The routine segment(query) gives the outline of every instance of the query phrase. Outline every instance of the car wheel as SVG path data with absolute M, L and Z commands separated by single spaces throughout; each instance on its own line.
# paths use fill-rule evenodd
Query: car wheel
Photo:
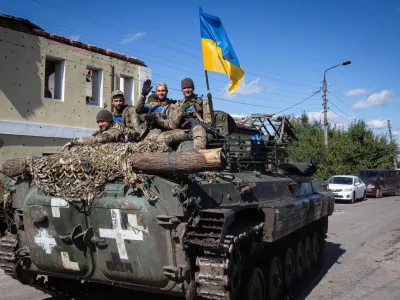
M 365 189 L 363 196 L 362 201 L 366 201 L 367 197 L 366 199 L 366 191 Z
M 354 204 L 356 200 L 356 194 L 357 193 L 353 192 L 353 197 L 352 195 L 351 203 Z
M 382 196 L 382 194 L 380 189 L 379 187 L 376 191 L 376 196 L 374 197 L 378 198 L 381 198 Z
M 396 187 L 395 194 L 395 196 L 400 196 L 400 187 Z

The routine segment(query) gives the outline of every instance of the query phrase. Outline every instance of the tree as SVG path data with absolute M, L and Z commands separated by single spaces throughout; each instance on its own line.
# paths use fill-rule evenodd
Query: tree
M 392 168 L 393 158 L 400 151 L 397 143 L 388 141 L 385 135 L 379 134 L 375 134 L 366 124 L 362 119 L 351 123 L 347 130 L 335 127 L 329 130 L 329 143 L 327 149 L 324 144 L 324 133 L 322 124 L 319 122 L 311 121 L 306 114 L 296 118 L 292 118 L 291 122 L 294 127 L 298 140 L 291 143 L 288 147 L 288 153 L 290 161 L 309 161 L 318 156 L 320 159 L 316 176 L 325 179 L 337 174 L 354 174 L 360 169 Z

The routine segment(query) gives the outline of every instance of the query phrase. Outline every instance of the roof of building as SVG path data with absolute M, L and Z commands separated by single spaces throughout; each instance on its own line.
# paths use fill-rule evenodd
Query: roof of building
M 19 18 L 4 14 L 0 14 L 0 27 L 10 28 L 11 29 L 22 32 L 52 40 L 68 45 L 79 48 L 85 49 L 89 51 L 112 57 L 121 60 L 137 65 L 147 67 L 145 63 L 135 57 L 129 57 L 118 52 L 107 49 L 100 48 L 93 45 L 83 43 L 79 41 L 70 39 L 56 34 L 51 34 L 47 32 L 38 26 L 32 23 L 28 19 Z

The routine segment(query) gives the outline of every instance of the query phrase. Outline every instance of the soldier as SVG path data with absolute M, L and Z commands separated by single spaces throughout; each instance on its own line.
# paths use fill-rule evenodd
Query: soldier
M 138 103 L 135 103 L 136 112 L 139 114 L 144 114 L 142 113 L 150 114 L 150 116 L 144 116 L 141 118 L 148 120 L 153 121 L 157 128 L 164 130 L 171 130 L 179 128 L 179 123 L 176 117 L 177 109 L 174 105 L 177 101 L 167 98 L 168 90 L 166 83 L 162 82 L 156 83 L 156 93 L 148 97 L 146 104 L 143 97 L 140 97 Z
M 125 128 L 126 140 L 131 142 L 140 140 L 139 139 L 143 136 L 145 129 L 141 124 L 142 123 L 137 111 L 134 107 L 130 105 L 126 105 L 124 97 L 123 92 L 119 90 L 112 91 L 112 104 L 114 108 L 113 117 L 114 122 L 118 122 L 122 124 Z M 142 89 L 142 93 L 140 97 L 143 101 L 151 90 L 151 80 L 146 80 L 143 85 Z
M 204 123 L 211 124 L 211 114 L 209 106 L 208 100 L 204 98 L 199 100 L 198 101 L 197 96 L 194 92 L 195 87 L 192 78 L 186 78 L 181 81 L 181 87 L 184 98 L 178 102 L 179 110 L 177 117 L 182 122 L 187 114 L 195 118 Z M 204 127 L 200 125 L 196 125 L 192 127 L 192 136 L 194 143 L 194 149 L 205 149 L 207 142 L 207 133 Z
M 101 110 L 96 116 L 96 120 L 99 128 L 92 136 L 83 138 L 75 138 L 66 144 L 61 148 L 61 152 L 64 152 L 65 149 L 69 149 L 74 146 L 91 145 L 99 143 L 122 142 L 124 141 L 124 129 L 121 124 L 113 121 L 113 116 L 109 111 L 105 110 Z

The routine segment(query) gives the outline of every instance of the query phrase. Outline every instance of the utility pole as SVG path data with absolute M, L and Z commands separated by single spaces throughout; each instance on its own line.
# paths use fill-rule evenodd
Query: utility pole
M 389 136 L 390 143 L 392 143 L 393 139 L 393 137 L 391 127 L 391 121 L 389 120 L 387 120 L 388 124 L 388 128 Z M 394 166 L 395 170 L 397 167 L 397 163 L 396 156 L 393 157 Z
M 326 76 L 324 72 L 323 89 L 323 101 L 324 119 L 324 139 L 325 145 L 327 148 L 328 144 L 328 124 L 327 105 L 327 100 L 326 96 L 327 88 Z
M 327 103 L 326 94 L 327 90 L 326 73 L 327 71 L 342 65 L 343 66 L 345 66 L 351 64 L 351 61 L 346 61 L 342 63 L 331 67 L 329 68 L 324 71 L 323 90 L 323 98 L 324 118 L 324 135 L 325 147 L 329 146 L 328 145 L 328 122 L 327 107 Z

